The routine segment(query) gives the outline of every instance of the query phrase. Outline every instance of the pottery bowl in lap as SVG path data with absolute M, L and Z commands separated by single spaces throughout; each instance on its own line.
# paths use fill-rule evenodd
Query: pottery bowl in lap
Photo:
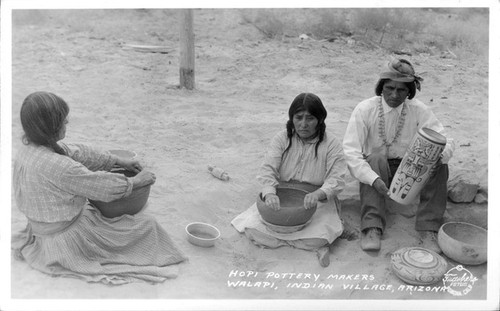
M 276 192 L 280 201 L 280 210 L 275 210 L 266 206 L 260 194 L 257 199 L 257 208 L 263 220 L 274 225 L 285 226 L 295 226 L 304 224 L 311 219 L 316 210 L 316 207 L 308 209 L 305 209 L 304 204 L 304 196 L 309 193 L 304 190 L 287 187 L 277 187 Z
M 133 215 L 139 212 L 143 209 L 146 204 L 149 197 L 150 192 L 151 184 L 146 186 L 138 188 L 133 189 L 130 195 L 126 197 L 113 201 L 109 202 L 105 202 L 93 200 L 88 201 L 98 209 L 99 209 L 103 216 L 108 218 L 112 218 L 124 215 L 125 214 Z M 112 171 L 113 173 L 122 174 L 128 177 L 132 177 L 136 175 L 135 173 L 122 169 L 118 170 Z

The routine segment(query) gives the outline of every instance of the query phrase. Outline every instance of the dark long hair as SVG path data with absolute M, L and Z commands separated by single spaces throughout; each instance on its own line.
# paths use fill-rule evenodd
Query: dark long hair
M 325 134 L 326 126 L 324 122 L 327 116 L 327 112 L 322 102 L 318 96 L 314 94 L 310 93 L 302 93 L 296 96 L 291 105 L 288 112 L 289 118 L 286 125 L 288 139 L 289 143 L 282 156 L 290 149 L 292 142 L 292 137 L 296 131 L 293 124 L 293 116 L 297 113 L 304 111 L 308 112 L 312 115 L 318 120 L 318 124 L 316 130 L 316 134 L 318 138 L 318 141 L 315 146 L 315 154 L 316 158 L 319 144 L 323 141 Z
M 34 92 L 26 97 L 21 107 L 20 116 L 23 129 L 25 133 L 23 137 L 23 143 L 28 144 L 33 144 L 51 147 L 56 153 L 64 155 L 66 154 L 62 148 L 56 143 L 59 139 L 60 132 L 64 124 L 66 118 L 69 113 L 69 107 L 63 99 L 52 93 L 46 92 Z

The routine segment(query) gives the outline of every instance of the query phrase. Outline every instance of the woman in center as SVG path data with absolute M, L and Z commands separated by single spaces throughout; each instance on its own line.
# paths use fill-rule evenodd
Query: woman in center
M 343 226 L 340 217 L 340 204 L 336 196 L 343 190 L 345 183 L 344 179 L 347 169 L 340 141 L 331 133 L 326 131 L 325 120 L 328 114 L 319 97 L 311 93 L 300 93 L 293 101 L 288 112 L 289 119 L 286 125 L 286 130 L 282 130 L 274 136 L 268 149 L 257 179 L 262 186 L 261 197 L 267 208 L 278 210 L 280 206 L 280 201 L 276 189 L 280 186 L 287 186 L 302 189 L 310 192 L 304 197 L 303 205 L 304 209 L 317 208 L 308 225 L 299 231 L 291 233 L 279 233 L 271 231 L 260 221 L 260 217 L 255 204 L 249 209 L 234 219 L 233 224 L 239 232 L 244 232 L 256 244 L 272 248 L 288 245 L 302 249 L 316 251 L 321 265 L 329 266 L 329 245 L 342 234 Z

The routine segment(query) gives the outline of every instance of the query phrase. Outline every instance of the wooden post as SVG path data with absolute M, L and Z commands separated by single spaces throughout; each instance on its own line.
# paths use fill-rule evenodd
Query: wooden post
M 181 9 L 180 42 L 180 88 L 184 87 L 190 90 L 194 89 L 195 85 L 194 60 L 194 42 L 193 19 L 193 13 L 192 9 Z

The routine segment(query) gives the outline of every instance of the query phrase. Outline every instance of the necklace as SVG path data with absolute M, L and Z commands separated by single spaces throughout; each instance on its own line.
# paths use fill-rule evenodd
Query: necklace
M 390 142 L 387 141 L 387 137 L 385 129 L 385 120 L 383 107 L 382 103 L 382 99 L 380 96 L 379 107 L 379 123 L 378 128 L 379 132 L 379 136 L 382 140 L 383 141 L 383 145 L 385 145 L 387 150 L 387 155 L 391 145 L 395 143 L 400 136 L 405 122 L 406 112 L 406 106 L 403 102 L 403 106 L 399 117 L 396 128 L 395 135 L 392 141 Z

